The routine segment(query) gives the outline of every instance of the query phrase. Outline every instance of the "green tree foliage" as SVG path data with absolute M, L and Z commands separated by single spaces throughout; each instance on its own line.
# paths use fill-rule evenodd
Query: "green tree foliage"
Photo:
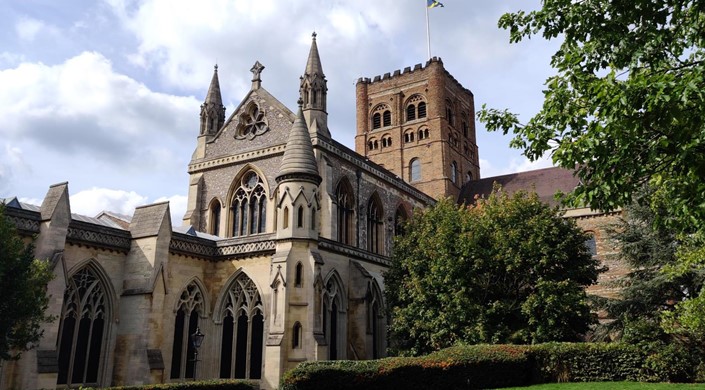
M 550 151 L 555 165 L 576 170 L 582 182 L 571 197 L 573 204 L 586 204 L 595 209 L 612 210 L 631 202 L 633 194 L 647 182 L 663 190 L 669 200 L 669 211 L 682 229 L 705 228 L 705 54 L 705 0 L 543 0 L 541 9 L 529 12 L 522 11 L 502 15 L 499 27 L 509 30 L 512 44 L 540 34 L 545 39 L 563 39 L 562 44 L 550 61 L 557 74 L 547 79 L 542 110 L 524 124 L 510 111 L 484 108 L 477 115 L 487 128 L 515 134 L 512 146 L 523 149 L 526 156 L 534 160 Z
M 406 227 L 405 234 L 396 239 L 391 267 L 385 275 L 386 295 L 392 321 L 390 328 L 393 352 L 416 355 L 447 347 L 457 342 L 476 343 L 534 343 L 548 341 L 571 341 L 579 339 L 593 320 L 586 302 L 584 287 L 594 283 L 599 272 L 597 260 L 593 259 L 584 243 L 588 237 L 577 228 L 573 221 L 562 219 L 557 212 L 541 202 L 536 195 L 519 192 L 512 196 L 496 191 L 488 199 L 480 199 L 475 206 L 457 206 L 449 200 L 442 200 L 429 209 L 415 213 Z
M 656 343 L 673 342 L 672 337 L 663 331 L 661 325 L 662 315 L 674 310 L 678 302 L 694 298 L 701 289 L 705 275 L 701 269 L 691 268 L 676 274 L 670 274 L 662 271 L 680 265 L 677 254 L 683 243 L 674 230 L 654 221 L 669 218 L 666 207 L 651 207 L 634 203 L 624 208 L 623 216 L 617 224 L 608 230 L 616 248 L 620 248 L 618 256 L 628 266 L 631 271 L 617 281 L 620 291 L 620 298 L 606 301 L 604 306 L 613 322 L 601 325 L 596 334 L 606 337 L 622 336 L 622 340 L 632 343 Z M 641 198 L 662 199 L 652 193 L 646 194 L 641 193 L 637 196 Z
M 47 261 L 35 260 L 33 256 L 34 247 L 32 243 L 27 244 L 19 237 L 14 227 L 5 214 L 5 206 L 0 203 L 0 298 L 0 355 L 0 360 L 6 360 L 18 358 L 20 352 L 32 348 L 42 335 L 40 324 L 54 319 L 44 314 L 48 305 L 49 297 L 47 296 L 46 285 L 54 277 Z

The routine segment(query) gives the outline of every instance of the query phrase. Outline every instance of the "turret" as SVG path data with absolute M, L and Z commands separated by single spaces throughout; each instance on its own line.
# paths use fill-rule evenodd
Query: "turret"
M 218 66 L 214 65 L 214 72 L 208 91 L 205 101 L 201 106 L 200 121 L 200 135 L 213 135 L 223 126 L 225 119 L 225 107 L 223 106 L 218 76 Z
M 312 42 L 307 63 L 304 74 L 300 79 L 300 97 L 303 102 L 302 108 L 305 120 L 312 135 L 322 135 L 330 138 L 330 133 L 327 124 L 327 81 L 323 72 L 316 42 L 316 33 L 312 33 Z

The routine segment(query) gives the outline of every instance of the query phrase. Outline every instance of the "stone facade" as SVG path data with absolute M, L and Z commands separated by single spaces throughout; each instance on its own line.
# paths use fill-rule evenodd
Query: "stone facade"
M 85 385 L 95 386 L 128 385 L 230 377 L 259 380 L 263 389 L 275 389 L 283 373 L 304 360 L 367 359 L 385 356 L 386 342 L 383 272 L 388 268 L 398 221 L 405 219 L 417 208 L 426 208 L 441 196 L 462 197 L 480 176 L 475 132 L 473 95 L 446 72 L 440 59 L 380 77 L 358 80 L 356 153 L 331 138 L 326 114 L 327 84 L 314 38 L 301 82 L 299 110 L 294 113 L 263 88 L 261 63 L 252 66 L 252 88 L 232 114 L 226 119 L 216 67 L 201 112 L 195 151 L 189 164 L 188 203 L 182 227 L 172 227 L 168 202 L 139 207 L 131 217 L 104 212 L 94 218 L 71 214 L 68 183 L 51 186 L 40 208 L 9 199 L 7 213 L 25 237 L 36 236 L 36 257 L 52 262 L 56 278 L 47 286 L 52 298 L 47 312 L 58 320 L 43 326 L 44 336 L 35 349 L 0 367 L 0 388 L 38 389 Z M 573 217 L 600 238 L 593 214 L 578 211 Z M 191 335 L 204 334 L 202 345 L 196 349 Z

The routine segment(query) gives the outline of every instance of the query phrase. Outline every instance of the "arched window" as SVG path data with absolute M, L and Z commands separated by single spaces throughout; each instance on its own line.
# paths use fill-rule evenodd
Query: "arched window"
M 382 124 L 381 117 L 381 113 L 377 112 L 378 113 L 374 113 L 372 119 L 372 127 L 373 129 L 377 129 L 381 128 L 381 122 Z
M 383 148 L 387 147 L 387 140 L 386 138 L 382 138 L 382 146 Z
M 182 292 L 180 296 L 175 319 L 174 330 L 171 369 L 171 379 L 179 379 L 194 378 L 194 370 L 195 348 L 190 339 L 190 335 L 196 332 L 196 328 L 198 328 L 199 314 L 204 311 L 204 306 L 203 293 L 195 282 L 191 282 Z
M 210 212 L 210 228 L 209 230 L 210 234 L 217 236 L 219 235 L 220 228 L 221 206 L 220 202 L 216 199 L 211 203 Z
M 424 102 L 420 102 L 418 105 L 418 118 L 425 118 L 427 114 L 426 113 L 426 103 Z
M 355 203 L 352 188 L 346 178 L 344 179 L 338 184 L 336 192 L 337 206 L 338 211 L 337 215 L 338 241 L 344 244 L 353 245 L 353 224 Z
M 313 230 L 318 230 L 318 228 L 316 220 L 316 209 L 315 205 L 312 205 L 311 210 L 311 221 L 310 229 Z
M 473 175 L 471 171 L 468 171 L 466 174 L 466 183 L 472 181 L 473 179 Z
M 406 211 L 401 204 L 397 209 L 395 215 L 395 219 L 394 232 L 395 236 L 402 235 L 404 234 L 404 227 L 408 218 Z
M 384 314 L 381 290 L 376 281 L 372 280 L 368 285 L 366 296 L 367 326 L 367 333 L 372 337 L 372 354 L 367 358 L 376 359 L 382 357 L 384 350 L 384 342 L 386 330 L 384 324 Z
M 388 110 L 383 112 L 383 125 L 384 127 L 391 126 L 391 112 Z
M 345 310 L 342 284 L 336 274 L 332 274 L 328 278 L 323 290 L 322 327 L 328 346 L 328 356 L 329 360 L 336 360 L 345 357 L 344 353 L 345 339 Z
M 407 143 L 414 142 L 414 134 L 416 134 L 412 131 L 407 131 L 404 135 L 404 142 Z
M 302 325 L 297 321 L 294 325 L 292 331 L 292 349 L 300 349 L 301 347 L 302 331 Z
M 454 160 L 451 164 L 450 169 L 451 170 L 450 174 L 452 183 L 457 184 L 457 180 L 458 168 L 457 164 Z
M 462 127 L 463 135 L 466 139 L 469 135 L 469 128 L 468 124 L 464 119 L 462 122 Z
M 227 291 L 223 308 L 221 313 L 223 317 L 221 354 L 220 363 L 220 378 L 261 379 L 264 335 L 264 311 L 260 294 L 254 282 L 242 272 L 232 283 Z
M 455 117 L 454 112 L 452 107 L 452 103 L 450 100 L 446 100 L 446 118 L 451 126 L 455 126 Z
M 300 262 L 298 262 L 295 269 L 295 287 L 302 287 L 303 279 L 303 264 Z
M 235 192 L 231 205 L 232 227 L 232 236 L 242 236 L 250 234 L 255 234 L 264 233 L 266 228 L 266 203 L 267 197 L 262 179 L 253 171 L 249 171 L 241 179 L 239 188 Z
M 421 180 L 421 164 L 419 159 L 412 159 L 409 166 L 410 167 L 409 172 L 409 182 L 413 182 Z
M 298 228 L 302 228 L 304 224 L 303 222 L 304 220 L 304 211 L 303 206 L 299 206 L 297 214 L 297 226 Z
M 105 287 L 90 265 L 83 268 L 70 277 L 65 291 L 60 321 L 58 349 L 58 373 L 57 384 L 72 387 L 76 385 L 83 385 L 98 387 L 105 353 L 105 343 L 110 324 L 110 309 Z
M 585 244 L 588 249 L 594 258 L 598 256 L 596 241 L 594 232 L 590 231 L 584 232 L 589 235 L 589 237 L 585 242 Z
M 377 195 L 375 193 L 370 200 L 368 205 L 367 226 L 367 248 L 370 252 L 379 253 L 383 253 L 384 243 L 383 208 Z
M 406 119 L 407 121 L 411 121 L 416 119 L 416 106 L 412 104 L 408 106 L 407 105 L 406 114 Z
M 283 219 L 283 228 L 285 229 L 289 227 L 289 211 L 288 207 L 286 207 L 284 208 Z

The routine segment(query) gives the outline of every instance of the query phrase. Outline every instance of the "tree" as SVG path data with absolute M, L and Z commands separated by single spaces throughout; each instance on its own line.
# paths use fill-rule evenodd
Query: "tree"
M 653 208 L 636 202 L 626 206 L 622 217 L 616 225 L 609 228 L 610 239 L 615 241 L 615 247 L 619 248 L 619 259 L 629 267 L 631 271 L 616 281 L 621 290 L 618 298 L 605 301 L 603 307 L 613 321 L 601 325 L 596 333 L 600 338 L 611 338 L 616 336 L 624 341 L 632 343 L 649 343 L 662 347 L 662 343 L 670 343 L 674 339 L 661 328 L 662 316 L 667 313 L 673 312 L 679 302 L 694 298 L 702 288 L 705 275 L 702 270 L 692 268 L 677 274 L 666 274 L 663 270 L 679 265 L 677 254 L 683 244 L 676 231 L 663 224 L 655 224 L 656 219 L 670 219 L 665 207 Z M 649 190 L 646 194 L 641 192 L 636 197 L 654 199 L 654 205 L 665 203 L 663 199 Z
M 399 353 L 417 355 L 450 346 L 457 342 L 478 343 L 528 343 L 578 340 L 593 321 L 586 299 L 584 287 L 594 283 L 599 272 L 597 260 L 593 259 L 585 243 L 588 238 L 572 221 L 561 218 L 556 211 L 541 202 L 535 194 L 519 192 L 512 196 L 495 191 L 486 199 L 479 199 L 474 206 L 458 206 L 446 199 L 426 210 L 415 213 L 405 227 L 405 234 L 396 238 L 391 266 L 385 275 L 387 301 L 392 320 L 390 327 L 392 349 Z
M 542 110 L 524 124 L 513 114 L 506 110 L 483 108 L 477 116 L 490 130 L 499 130 L 516 135 L 511 144 L 533 160 L 550 151 L 555 165 L 577 171 L 581 183 L 570 198 L 572 204 L 590 205 L 593 209 L 612 210 L 630 203 L 635 192 L 647 183 L 659 188 L 669 198 L 668 210 L 681 229 L 705 228 L 705 222 L 705 138 L 705 1 L 699 0 L 544 0 L 540 10 L 504 14 L 498 25 L 510 31 L 510 42 L 515 43 L 539 34 L 546 39 L 562 38 L 563 42 L 550 61 L 557 74 L 547 79 Z
M 19 236 L 13 224 L 5 214 L 5 205 L 0 202 L 0 295 L 2 299 L 0 303 L 0 360 L 8 360 L 18 358 L 21 352 L 32 348 L 42 335 L 40 325 L 54 319 L 44 314 L 48 306 L 49 299 L 46 289 L 47 283 L 52 279 L 53 275 L 48 262 L 34 259 L 33 255 L 34 247 L 32 243 L 26 244 Z

